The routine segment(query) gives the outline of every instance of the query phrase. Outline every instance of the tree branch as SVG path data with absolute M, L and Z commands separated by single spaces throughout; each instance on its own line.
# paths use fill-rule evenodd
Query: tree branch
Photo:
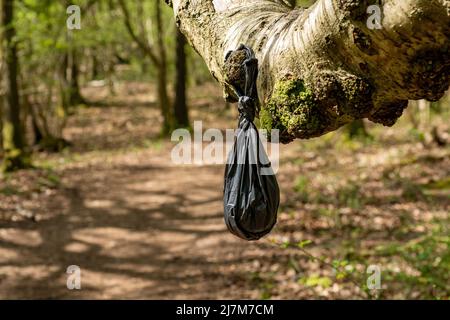
M 141 50 L 147 55 L 149 56 L 149 57 L 156 66 L 158 66 L 160 62 L 158 58 L 153 51 L 153 50 L 147 42 L 139 38 L 133 28 L 129 12 L 124 0 L 118 0 L 120 6 L 123 14 L 124 20 L 125 25 L 128 32 L 131 37 L 136 43 Z
M 450 86 L 450 0 L 319 0 L 309 9 L 291 8 L 282 0 L 172 0 L 173 10 L 178 24 L 190 43 L 203 58 L 212 74 L 224 86 L 227 96 L 232 98 L 233 93 L 228 89 L 238 67 L 224 61 L 227 52 L 235 49 L 242 43 L 252 47 L 259 61 L 258 89 L 263 106 L 260 116 L 262 127 L 269 129 L 281 129 L 282 142 L 289 142 L 296 138 L 309 138 L 322 135 L 356 119 L 365 118 L 386 125 L 393 125 L 401 115 L 409 100 L 425 99 L 437 101 Z M 381 29 L 370 29 L 367 23 L 371 15 L 366 12 L 370 5 L 378 5 L 382 13 Z

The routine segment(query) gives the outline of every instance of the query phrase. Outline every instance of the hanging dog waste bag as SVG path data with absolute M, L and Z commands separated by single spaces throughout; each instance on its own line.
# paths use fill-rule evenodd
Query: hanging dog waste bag
M 269 160 L 262 144 L 256 127 L 253 122 L 259 107 L 256 85 L 258 69 L 258 62 L 250 48 L 241 45 L 237 50 L 245 52 L 245 60 L 242 67 L 245 72 L 245 81 L 242 86 L 231 84 L 236 94 L 239 98 L 238 106 L 239 114 L 239 123 L 237 132 L 235 136 L 233 148 L 228 157 L 225 171 L 224 188 L 224 216 L 226 224 L 230 232 L 239 237 L 246 240 L 257 240 L 269 233 L 276 223 L 279 203 L 279 189 L 277 181 Z

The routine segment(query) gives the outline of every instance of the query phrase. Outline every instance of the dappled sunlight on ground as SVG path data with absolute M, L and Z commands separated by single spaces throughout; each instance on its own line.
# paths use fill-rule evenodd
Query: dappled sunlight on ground
M 17 173 L 0 181 L 0 298 L 200 298 L 276 298 L 306 299 L 323 298 L 437 298 L 449 296 L 449 183 L 450 149 L 433 146 L 425 147 L 408 134 L 406 121 L 393 128 L 369 127 L 376 141 L 366 142 L 345 141 L 342 131 L 309 141 L 298 141 L 280 148 L 281 160 L 278 175 L 282 197 L 278 224 L 269 236 L 257 242 L 245 242 L 234 237 L 227 231 L 222 217 L 223 165 L 193 166 L 171 164 L 170 153 L 173 143 L 159 138 L 159 112 L 150 86 L 134 84 L 119 86 L 115 98 L 96 88 L 88 88 L 83 92 L 93 104 L 80 109 L 69 120 L 64 136 L 74 144 L 59 155 L 39 155 L 39 169 Z M 225 109 L 218 87 L 207 84 L 190 97 L 191 120 L 204 120 L 203 128 L 236 128 L 235 111 Z M 370 264 L 378 265 L 382 272 L 382 290 L 370 293 L 364 289 L 367 277 L 366 268 Z M 71 291 L 66 288 L 66 267 L 77 264 L 82 269 L 82 289 Z M 440 130 L 449 132 L 448 120 L 438 122 Z M 107 102 L 98 103 L 107 96 Z

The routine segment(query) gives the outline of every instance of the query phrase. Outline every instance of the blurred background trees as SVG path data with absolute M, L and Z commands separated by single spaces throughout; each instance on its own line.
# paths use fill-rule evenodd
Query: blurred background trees
M 155 84 L 157 89 L 157 103 L 160 109 L 162 125 L 161 134 L 166 137 L 176 126 L 189 128 L 189 122 L 186 97 L 186 86 L 211 79 L 209 73 L 195 53 L 187 46 L 183 35 L 177 31 L 170 9 L 161 1 L 101 0 L 60 1 L 56 0 L 2 0 L 2 44 L 1 57 L 2 83 L 0 92 L 2 96 L 2 157 L 4 161 L 4 169 L 8 171 L 29 166 L 29 155 L 33 151 L 59 152 L 71 143 L 65 140 L 62 133 L 68 117 L 79 107 L 90 103 L 81 94 L 81 87 L 93 82 L 97 85 L 109 86 L 110 95 L 114 95 L 117 82 L 125 79 L 144 80 Z M 68 30 L 66 24 L 69 15 L 65 10 L 71 5 L 79 5 L 81 14 L 81 29 Z
M 2 68 L 4 90 L 2 90 L 4 95 L 2 113 L 2 138 L 4 153 L 4 171 L 10 171 L 28 167 L 28 157 L 25 151 L 25 144 L 21 120 L 21 108 L 19 94 L 18 69 L 19 65 L 18 48 L 16 37 L 16 28 L 13 22 L 15 15 L 14 4 L 13 0 L 4 0 L 1 7 L 2 11 L 2 16 L 1 16 L 3 32 L 2 40 L 3 40 Z
M 115 94 L 117 83 L 124 80 L 138 80 L 156 84 L 156 99 L 161 115 L 161 135 L 166 136 L 176 127 L 189 127 L 188 105 L 186 94 L 189 85 L 195 85 L 212 79 L 203 62 L 186 43 L 184 36 L 177 30 L 170 9 L 161 1 L 99 0 L 60 1 L 54 0 L 2 0 L 2 48 L 1 52 L 2 136 L 2 155 L 5 171 L 31 166 L 29 156 L 34 151 L 58 152 L 71 144 L 63 138 L 63 130 L 69 117 L 77 108 L 90 104 L 82 95 L 82 87 L 94 84 L 107 86 L 111 95 Z M 424 114 L 438 114 L 442 109 L 437 102 L 432 105 L 425 102 L 414 103 L 408 112 L 413 134 L 423 138 L 424 143 L 444 143 L 441 135 L 436 128 L 428 127 Z M 361 119 L 345 128 L 349 139 L 371 138 L 370 131 Z M 69 16 L 65 9 L 72 4 L 79 6 L 81 14 L 81 29 L 68 30 L 66 23 Z M 314 0 L 287 1 L 290 5 L 307 7 L 313 4 Z

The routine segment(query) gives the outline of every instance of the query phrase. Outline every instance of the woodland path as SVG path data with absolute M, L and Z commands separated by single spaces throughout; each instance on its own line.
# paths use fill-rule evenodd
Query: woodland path
M 0 180 L 0 298 L 77 299 L 258 299 L 262 298 L 325 299 L 368 298 L 362 287 L 367 281 L 366 265 L 375 264 L 383 267 L 383 298 L 425 298 L 448 297 L 448 233 L 450 205 L 449 186 L 450 149 L 433 146 L 424 147 L 411 137 L 408 121 L 391 128 L 369 127 L 376 137 L 374 142 L 345 142 L 340 132 L 309 141 L 299 141 L 280 148 L 280 169 L 277 176 L 281 191 L 281 203 L 277 225 L 270 235 L 257 242 L 242 241 L 227 232 L 222 215 L 223 165 L 174 165 L 169 157 L 174 143 L 158 138 L 160 118 L 152 88 L 145 84 L 131 83 L 118 87 L 117 96 L 111 97 L 106 88 L 86 88 L 83 93 L 92 103 L 86 107 L 80 107 L 69 119 L 64 135 L 73 145 L 62 153 L 36 156 L 35 162 L 40 169 L 24 171 Z M 219 87 L 207 85 L 190 91 L 191 120 L 203 120 L 203 128 L 235 128 L 236 114 L 224 108 Z M 81 268 L 81 290 L 68 290 L 66 268 L 74 264 Z M 351 277 L 339 278 L 329 264 L 338 261 L 354 272 Z M 448 122 L 444 116 L 439 124 L 440 131 L 449 133 Z M 294 244 L 309 241 L 306 254 Z M 295 245 L 291 248 L 279 247 L 287 241 Z M 311 258 L 309 254 L 325 259 L 327 263 Z
M 126 298 L 130 299 L 177 298 L 243 298 L 258 297 L 242 289 L 242 275 L 235 261 L 251 260 L 260 250 L 256 244 L 250 244 L 233 237 L 226 229 L 222 215 L 223 166 L 181 166 L 172 164 L 170 157 L 170 146 L 135 149 L 110 154 L 121 141 L 114 140 L 102 125 L 112 116 L 112 129 L 118 135 L 121 127 L 127 129 L 134 120 L 126 119 L 121 123 L 121 113 L 131 110 L 115 110 L 113 105 L 87 112 L 89 117 L 76 119 L 69 125 L 68 132 L 83 158 L 65 165 L 60 170 L 62 188 L 46 200 L 45 207 L 38 222 L 25 221 L 17 223 L 12 222 L 0 229 L 0 298 Z M 71 290 L 66 289 L 66 269 L 70 264 L 81 267 L 82 290 Z M 127 136 L 123 144 L 135 142 L 136 137 Z M 134 108 L 140 112 L 149 105 Z M 91 144 L 95 150 L 85 153 Z M 85 128 L 80 125 L 85 121 L 90 121 Z M 149 117 L 158 115 L 156 109 Z M 142 119 L 135 117 L 137 122 L 142 123 Z

